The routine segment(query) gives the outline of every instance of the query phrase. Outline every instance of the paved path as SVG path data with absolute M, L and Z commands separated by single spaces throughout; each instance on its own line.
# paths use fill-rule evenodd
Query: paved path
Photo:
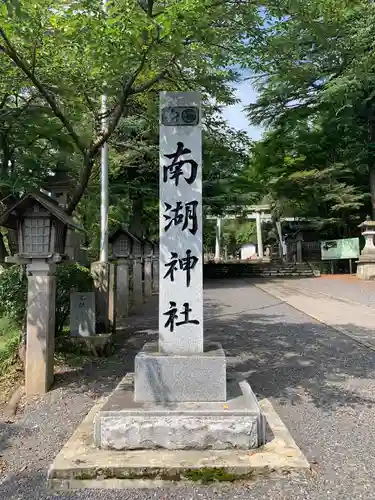
M 334 329 L 326 326 L 248 283 L 237 281 L 224 281 L 206 285 L 205 294 L 206 336 L 223 343 L 229 358 L 229 370 L 232 375 L 247 378 L 259 396 L 269 398 L 300 447 L 312 464 L 313 477 L 298 481 L 293 480 L 259 481 L 247 486 L 234 485 L 227 487 L 186 487 L 174 489 L 131 491 L 108 491 L 84 490 L 69 494 L 53 494 L 45 489 L 46 470 L 53 458 L 98 397 L 109 392 L 124 372 L 132 369 L 133 356 L 147 338 L 154 335 L 156 326 L 155 303 L 148 305 L 143 316 L 134 321 L 128 342 L 119 342 L 122 348 L 117 355 L 100 363 L 91 364 L 83 370 L 60 375 L 57 380 L 59 386 L 45 397 L 30 402 L 13 424 L 0 424 L 0 454 L 8 466 L 2 477 L 0 468 L 0 498 L 8 500 L 38 499 L 83 500 L 144 500 L 148 499 L 189 500 L 196 499 L 219 500 L 236 499 L 241 500 L 298 499 L 319 500 L 326 498 L 341 500 L 375 499 L 375 481 L 373 473 L 375 430 L 375 353 Z
M 375 281 L 362 281 L 357 279 L 355 275 L 350 276 L 348 275 L 324 275 L 319 278 L 312 279 L 310 278 L 303 278 L 288 281 L 293 282 L 307 289 L 329 295 L 334 298 L 342 300 L 348 300 L 354 303 L 358 303 L 370 307 L 375 308 Z
M 277 298 L 318 320 L 337 329 L 368 347 L 375 349 L 375 283 L 361 281 L 343 276 L 335 278 L 297 279 L 259 281 L 256 286 Z

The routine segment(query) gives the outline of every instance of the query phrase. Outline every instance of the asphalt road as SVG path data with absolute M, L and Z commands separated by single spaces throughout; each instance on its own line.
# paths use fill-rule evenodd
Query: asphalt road
M 148 304 L 143 314 L 134 321 L 131 340 L 112 358 L 58 375 L 56 388 L 45 397 L 33 400 L 25 407 L 11 424 L 0 423 L 0 458 L 6 466 L 2 476 L 0 467 L 0 498 L 10 500 L 23 499 L 142 500 L 155 498 L 172 500 L 209 499 L 299 499 L 320 500 L 324 498 L 346 500 L 375 499 L 374 459 L 375 383 L 374 379 L 375 353 L 359 345 L 347 337 L 315 321 L 247 283 L 238 281 L 207 283 L 205 294 L 205 334 L 212 340 L 222 342 L 230 359 L 228 370 L 248 379 L 256 393 L 261 397 L 269 398 L 295 440 L 312 465 L 313 475 L 305 480 L 286 479 L 257 481 L 246 486 L 191 486 L 152 490 L 85 490 L 64 494 L 49 492 L 45 487 L 46 471 L 54 457 L 97 398 L 109 392 L 125 372 L 132 369 L 132 357 L 147 338 L 156 333 L 156 302 Z

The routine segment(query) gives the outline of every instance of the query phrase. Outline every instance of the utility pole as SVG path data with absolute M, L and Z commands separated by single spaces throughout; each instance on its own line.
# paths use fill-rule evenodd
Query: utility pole
M 100 215 L 100 254 L 99 261 L 91 263 L 91 272 L 94 280 L 96 307 L 99 323 L 104 332 L 108 332 L 114 328 L 115 320 L 113 293 L 114 288 L 113 265 L 109 263 L 108 240 L 108 144 L 104 143 L 101 149 L 101 192 Z M 101 99 L 101 130 L 103 134 L 107 129 L 108 120 L 107 113 L 107 96 L 104 89 Z M 102 9 L 105 18 L 107 4 L 107 0 L 102 0 Z
M 108 195 L 108 144 L 106 141 L 101 148 L 101 215 L 100 213 L 101 221 L 100 246 L 100 262 L 104 263 L 108 263 L 108 208 L 109 204 Z M 106 131 L 108 122 L 107 117 L 107 97 L 104 93 L 101 98 L 101 128 L 103 133 Z M 102 0 L 102 8 L 104 13 L 106 13 L 106 0 Z

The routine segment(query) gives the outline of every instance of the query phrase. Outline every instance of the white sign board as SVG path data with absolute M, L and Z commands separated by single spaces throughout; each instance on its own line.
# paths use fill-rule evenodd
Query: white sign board
M 95 312 L 95 292 L 78 293 L 76 292 L 70 294 L 70 322 L 71 336 L 80 336 L 87 337 L 95 335 L 95 325 L 96 321 Z
M 334 260 L 351 259 L 355 259 L 359 257 L 360 251 L 359 238 L 350 238 L 346 239 L 330 240 L 325 241 L 321 241 L 321 256 L 322 260 Z
M 162 92 L 160 96 L 160 261 L 159 314 L 159 351 L 167 353 L 182 354 L 203 352 L 203 278 L 202 245 L 202 143 L 200 97 L 199 93 Z

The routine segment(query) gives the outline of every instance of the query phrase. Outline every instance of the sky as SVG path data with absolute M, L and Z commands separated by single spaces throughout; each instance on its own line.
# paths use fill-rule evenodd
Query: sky
M 240 100 L 236 105 L 228 106 L 223 109 L 223 115 L 231 127 L 240 130 L 245 130 L 251 139 L 258 140 L 262 137 L 262 128 L 260 127 L 251 125 L 243 109 L 248 104 L 255 102 L 257 96 L 256 92 L 251 85 L 251 81 L 247 80 L 243 80 L 235 86 L 235 95 Z

